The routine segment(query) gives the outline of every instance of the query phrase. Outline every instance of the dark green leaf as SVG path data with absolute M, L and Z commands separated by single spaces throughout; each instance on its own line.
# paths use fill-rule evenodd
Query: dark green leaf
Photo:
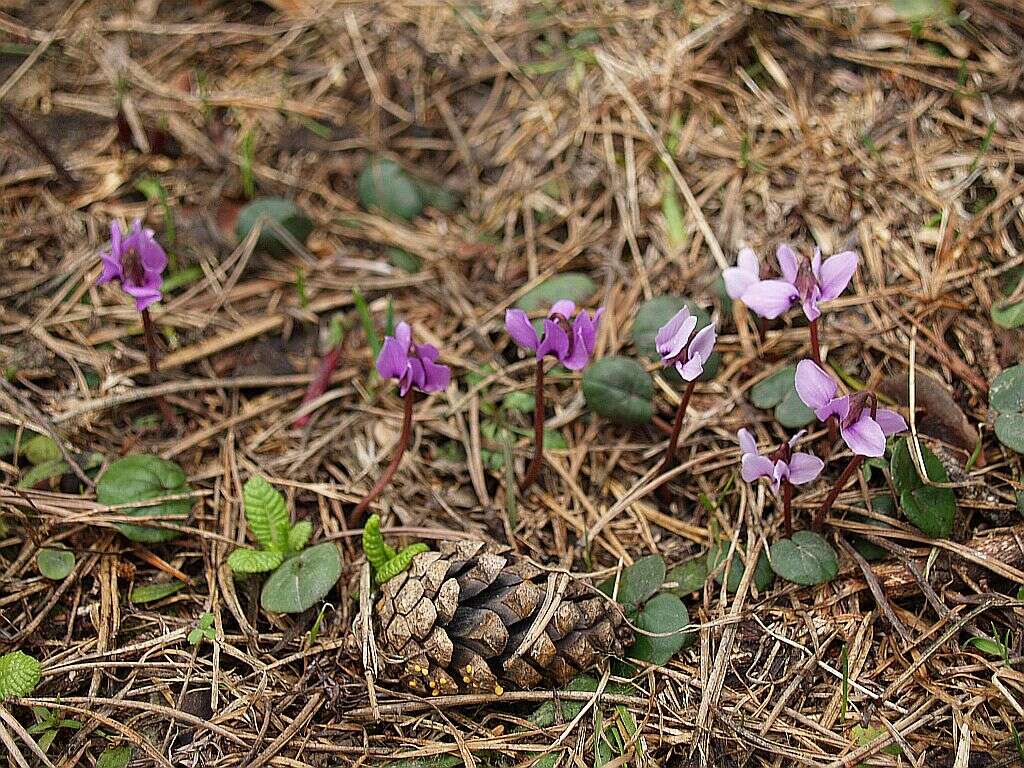
M 1018 453 L 1024 453 L 1024 413 L 1004 413 L 998 415 L 995 422 L 995 433 L 997 437 L 1005 446 Z
M 586 369 L 582 378 L 582 389 L 588 406 L 602 416 L 613 422 L 623 424 L 645 424 L 651 421 L 653 413 L 653 381 L 642 365 L 634 360 L 624 357 L 612 356 L 600 359 Z
M 122 746 L 120 747 L 109 747 L 103 751 L 97 759 L 95 764 L 95 768 L 125 768 L 130 762 L 134 754 L 131 746 Z
M 712 545 L 708 552 L 706 560 L 707 572 L 714 575 L 715 581 L 721 584 L 724 577 L 724 569 L 715 573 L 720 563 L 724 561 L 730 547 L 730 542 L 725 539 Z M 771 585 L 775 576 L 763 550 L 759 555 L 755 568 L 753 579 L 753 584 L 759 592 L 765 592 Z M 731 593 L 738 589 L 744 574 L 745 568 L 741 550 L 738 546 L 728 569 L 728 580 L 726 584 L 727 591 Z
M 300 244 L 304 244 L 314 225 L 291 200 L 270 197 L 256 199 L 241 209 L 236 225 L 236 235 L 241 242 L 256 225 L 258 220 L 263 219 L 259 237 L 255 248 L 278 257 L 288 253 L 288 248 L 278 236 L 270 222 L 274 222 L 294 237 Z
M 516 303 L 516 307 L 528 312 L 548 309 L 557 301 L 563 299 L 569 299 L 580 305 L 597 291 L 597 285 L 590 277 L 582 273 L 569 272 L 552 276 L 522 296 Z
M 992 382 L 989 392 L 989 399 L 991 408 L 1000 413 L 1019 413 L 1024 412 L 1024 363 L 1004 369 Z
M 32 465 L 39 465 L 48 462 L 59 461 L 62 457 L 60 449 L 55 440 L 46 435 L 39 435 L 33 436 L 26 440 L 23 446 L 23 454 Z
M 868 561 L 883 559 L 888 553 L 885 549 L 853 533 L 850 538 L 852 545 Z M 872 497 L 871 504 L 873 512 L 880 515 L 894 516 L 896 510 L 894 501 L 892 496 L 888 494 L 883 494 Z M 876 527 L 882 530 L 893 527 L 882 521 L 854 513 L 850 515 L 850 519 Z
M 390 216 L 405 220 L 411 220 L 420 214 L 425 206 L 421 188 L 396 162 L 382 158 L 371 159 L 358 178 L 357 189 L 360 202 L 367 211 L 378 211 Z
M 410 274 L 418 273 L 422 268 L 422 258 L 397 247 L 388 247 L 387 252 L 389 261 L 393 266 Z
M 20 478 L 18 484 L 18 488 L 34 488 L 40 483 L 46 480 L 59 477 L 70 470 L 70 466 L 62 459 L 57 459 L 44 462 L 31 467 Z
M 1013 301 L 1015 302 L 999 301 L 993 303 L 991 309 L 991 315 L 993 322 L 1004 328 L 1013 329 L 1024 325 L 1024 300 Z
M 41 574 L 46 578 L 57 581 L 65 579 L 74 568 L 76 559 L 74 553 L 61 545 L 60 547 L 44 548 L 40 549 L 37 555 L 37 564 Z
M 666 567 L 663 558 L 658 555 L 650 555 L 641 558 L 623 569 L 618 579 L 618 591 L 615 597 L 619 603 L 630 608 L 635 607 L 653 595 L 665 581 Z M 599 589 L 608 596 L 612 596 L 616 581 L 614 577 L 599 585 Z
M 444 212 L 451 212 L 458 206 L 458 198 L 456 194 L 447 188 L 421 179 L 413 178 L 413 181 L 419 191 L 424 204 L 432 207 Z
M 112 463 L 99 479 L 96 488 L 97 499 L 100 504 L 112 506 L 142 501 L 189 492 L 185 474 L 176 463 L 150 455 L 140 454 L 126 457 Z M 187 518 L 191 510 L 191 500 L 179 499 L 120 511 L 130 516 Z M 180 532 L 172 528 L 158 528 L 139 525 L 119 523 L 116 527 L 124 535 L 131 540 L 149 543 L 165 542 L 175 538 Z
M 808 425 L 815 421 L 816 417 L 813 411 L 805 405 L 794 388 L 788 391 L 781 402 L 775 407 L 774 414 L 777 421 L 785 428 L 792 429 L 803 427 Z
M 952 532 L 956 514 L 956 497 L 952 489 L 927 486 L 919 475 L 911 454 L 910 444 L 908 438 L 900 438 L 894 447 L 890 467 L 894 487 L 899 496 L 900 505 L 910 521 L 927 535 L 933 538 L 948 538 Z M 948 474 L 939 459 L 922 442 L 921 449 L 925 469 L 930 480 L 943 483 L 948 482 Z
M 796 366 L 787 366 L 754 385 L 750 390 L 750 400 L 752 404 L 759 408 L 765 409 L 772 408 L 780 404 L 788 393 L 794 390 L 794 385 Z
M 838 561 L 835 551 L 827 541 L 819 534 L 807 530 L 796 532 L 791 539 L 783 539 L 773 544 L 770 550 L 770 563 L 774 572 L 781 577 L 796 584 L 807 586 L 825 583 L 832 580 L 838 574 Z
M 18 430 L 10 427 L 0 426 L 0 457 L 5 457 L 13 454 L 17 440 Z M 30 437 L 32 433 L 23 430 L 22 437 L 23 442 Z
M 267 612 L 282 613 L 300 613 L 313 606 L 331 590 L 341 576 L 341 559 L 337 546 L 329 541 L 307 549 L 284 562 L 265 582 L 261 595 L 261 605 Z
M 637 633 L 636 640 L 629 653 L 630 657 L 657 665 L 663 665 L 689 641 L 692 642 L 693 634 L 681 632 L 689 623 L 688 611 L 680 598 L 671 593 L 662 593 L 648 601 L 634 623 L 641 630 L 657 634 L 672 633 L 665 636 L 654 637 Z
M 696 557 L 679 564 L 668 571 L 665 580 L 677 584 L 670 590 L 675 594 L 681 597 L 687 596 L 694 592 L 701 590 L 706 582 L 708 574 L 706 559 L 702 557 Z
M 141 604 L 160 600 L 175 594 L 186 586 L 184 582 L 177 580 L 159 582 L 145 585 L 137 586 L 131 591 L 129 599 L 132 603 Z

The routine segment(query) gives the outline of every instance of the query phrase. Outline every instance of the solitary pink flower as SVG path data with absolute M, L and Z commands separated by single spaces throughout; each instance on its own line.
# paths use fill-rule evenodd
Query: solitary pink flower
M 571 324 L 569 319 L 576 310 L 575 302 L 564 298 L 554 303 L 548 315 L 543 321 L 543 334 L 538 335 L 526 312 L 520 309 L 510 309 L 506 311 L 505 326 L 512 339 L 521 347 L 535 353 L 538 360 L 550 354 L 570 370 L 579 370 L 585 367 L 595 348 L 598 324 L 604 310 L 600 307 L 591 317 L 586 310 L 580 310 Z
M 151 229 L 143 229 L 139 219 L 133 221 L 131 232 L 126 235 L 116 221 L 111 224 L 111 251 L 101 253 L 103 270 L 96 284 L 102 284 L 115 280 L 119 281 L 123 291 L 135 299 L 137 310 L 142 311 L 161 299 L 162 275 L 168 261 L 165 252 L 157 242 Z
M 731 298 L 741 300 L 755 313 L 768 319 L 774 319 L 787 311 L 799 299 L 807 319 L 813 321 L 820 317 L 819 303 L 837 298 L 847 287 L 857 267 L 858 257 L 854 251 L 847 251 L 831 256 L 823 262 L 820 249 L 815 248 L 812 259 L 799 261 L 791 246 L 783 244 L 778 247 L 776 256 L 783 279 L 761 280 L 757 256 L 749 249 L 743 249 L 740 253 L 737 267 L 727 269 L 723 273 L 727 291 Z
M 697 318 L 684 306 L 677 314 L 658 330 L 655 339 L 655 345 L 665 367 L 674 366 L 684 380 L 692 382 L 703 373 L 703 367 L 712 353 L 716 340 L 716 332 L 714 324 L 710 324 L 695 334 Z
M 806 430 L 802 430 L 776 451 L 769 455 L 759 454 L 753 435 L 745 428 L 739 430 L 738 435 L 741 448 L 741 475 L 744 481 L 752 482 L 761 477 L 771 478 L 770 486 L 773 492 L 778 493 L 783 482 L 787 482 L 794 486 L 808 483 L 817 478 L 824 466 L 824 461 L 811 454 L 792 450 L 800 439 L 806 434 Z
M 839 422 L 841 438 L 855 454 L 867 457 L 879 457 L 884 454 L 886 438 L 907 429 L 907 423 L 900 414 L 889 409 L 876 408 L 873 415 L 870 401 L 873 396 L 870 392 L 861 392 L 851 396 L 836 397 L 838 386 L 835 380 L 811 360 L 803 360 L 798 364 L 795 379 L 795 388 L 802 401 L 813 410 L 819 420 L 826 421 L 834 415 Z
M 383 379 L 392 378 L 398 380 L 400 394 L 405 396 L 411 387 L 425 393 L 445 390 L 450 382 L 451 373 L 449 367 L 435 362 L 439 353 L 433 345 L 412 343 L 412 333 L 409 324 L 403 321 L 398 323 L 395 329 L 395 335 L 386 337 L 376 362 L 376 368 Z

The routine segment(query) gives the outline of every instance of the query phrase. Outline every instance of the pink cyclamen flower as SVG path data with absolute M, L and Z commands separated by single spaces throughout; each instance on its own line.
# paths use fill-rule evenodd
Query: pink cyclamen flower
M 858 265 L 858 255 L 851 250 L 836 254 L 823 261 L 820 249 L 815 248 L 813 258 L 800 260 L 790 246 L 783 244 L 778 247 L 776 255 L 782 278 L 761 280 L 759 262 L 751 249 L 744 249 L 739 253 L 738 266 L 723 271 L 727 293 L 731 298 L 741 300 L 755 313 L 767 319 L 774 319 L 787 311 L 795 301 L 800 301 L 807 319 L 813 321 L 820 317 L 819 303 L 837 298 L 847 287 Z
M 876 408 L 873 415 L 869 402 L 873 395 L 868 392 L 861 392 L 851 396 L 836 397 L 838 386 L 835 380 L 811 360 L 803 360 L 798 364 L 795 379 L 795 388 L 802 401 L 813 410 L 819 420 L 826 421 L 834 415 L 839 421 L 841 438 L 855 454 L 867 457 L 878 457 L 883 456 L 887 437 L 907 429 L 906 421 L 900 414 L 889 409 Z
M 570 370 L 579 370 L 585 367 L 595 348 L 598 324 L 605 309 L 600 308 L 591 316 L 582 308 L 571 323 L 569 319 L 576 310 L 576 304 L 567 298 L 555 302 L 543 323 L 543 334 L 538 334 L 525 311 L 518 309 L 506 310 L 505 324 L 506 330 L 517 345 L 535 353 L 538 359 L 550 354 Z
M 119 281 L 123 290 L 135 299 L 137 310 L 142 311 L 162 298 L 163 272 L 168 262 L 166 254 L 155 238 L 152 229 L 142 229 L 140 220 L 135 219 L 129 233 L 123 233 L 118 222 L 111 223 L 111 251 L 100 253 L 103 270 L 96 284 L 103 284 L 115 280 Z
M 824 466 L 824 461 L 811 454 L 792 450 L 800 439 L 806 434 L 806 430 L 801 430 L 782 447 L 770 455 L 759 454 L 753 435 L 746 428 L 739 429 L 738 436 L 741 448 L 741 475 L 744 481 L 752 482 L 761 477 L 771 478 L 770 487 L 777 494 L 783 481 L 796 485 L 806 484 L 817 478 Z
M 703 373 L 703 367 L 712 353 L 716 340 L 716 331 L 713 322 L 695 334 L 697 318 L 691 314 L 688 308 L 684 307 L 656 333 L 655 345 L 665 367 L 674 366 L 684 380 L 692 382 Z
M 376 369 L 383 379 L 392 378 L 398 381 L 400 394 L 404 396 L 412 388 L 425 393 L 446 390 L 452 374 L 447 366 L 435 362 L 439 353 L 433 345 L 412 343 L 412 332 L 409 324 L 403 321 L 398 323 L 395 329 L 395 335 L 386 337 L 376 362 Z

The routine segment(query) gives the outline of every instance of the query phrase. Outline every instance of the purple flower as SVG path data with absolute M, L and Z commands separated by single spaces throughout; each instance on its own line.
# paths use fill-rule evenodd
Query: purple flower
M 873 395 L 868 392 L 861 392 L 851 396 L 836 397 L 838 386 L 836 381 L 811 360 L 803 360 L 798 364 L 795 379 L 795 388 L 802 401 L 813 410 L 819 420 L 825 421 L 834 416 L 839 420 L 841 437 L 854 454 L 869 457 L 879 457 L 884 454 L 886 437 L 907 429 L 907 424 L 901 415 L 889 409 L 877 408 L 872 416 L 870 402 Z
M 724 271 L 723 276 L 729 297 L 741 300 L 755 313 L 767 319 L 774 319 L 788 310 L 795 301 L 799 300 L 808 319 L 814 322 L 820 315 L 819 302 L 835 299 L 845 290 L 857 268 L 858 256 L 854 251 L 845 251 L 822 261 L 820 249 L 815 248 L 812 259 L 799 261 L 791 246 L 783 244 L 778 247 L 776 254 L 782 279 L 760 280 L 757 256 L 746 248 L 739 253 L 738 266 Z
M 140 220 L 135 219 L 129 234 L 125 235 L 116 221 L 111 224 L 111 250 L 100 254 L 103 268 L 96 284 L 102 284 L 115 280 L 119 281 L 123 290 L 135 299 L 137 310 L 142 311 L 161 298 L 162 274 L 167 265 L 167 256 L 155 239 L 152 230 L 142 228 Z
M 395 335 L 386 337 L 376 362 L 376 368 L 382 378 L 393 378 L 399 382 L 400 393 L 403 397 L 412 388 L 425 393 L 444 390 L 448 386 L 451 376 L 450 369 L 446 366 L 435 362 L 438 356 L 438 350 L 430 344 L 416 344 L 412 342 L 412 332 L 409 324 L 403 321 L 398 323 L 395 329 Z
M 741 448 L 741 475 L 744 481 L 752 482 L 761 477 L 771 477 L 771 489 L 777 494 L 784 480 L 792 485 L 801 485 L 812 481 L 818 477 L 824 466 L 824 461 L 811 454 L 792 450 L 807 431 L 803 429 L 779 449 L 769 456 L 760 454 L 752 434 L 745 428 L 739 430 L 738 435 Z
M 505 326 L 512 339 L 521 347 L 535 353 L 539 360 L 549 354 L 555 357 L 569 370 L 579 370 L 585 367 L 595 348 L 598 324 L 605 309 L 598 308 L 591 318 L 585 310 L 580 310 L 571 324 L 569 319 L 576 310 L 576 306 L 570 299 L 556 301 L 543 322 L 543 333 L 538 335 L 526 312 L 520 309 L 510 309 L 506 311 Z
M 655 345 L 665 367 L 674 366 L 684 380 L 691 382 L 698 378 L 703 372 L 703 367 L 712 353 L 716 340 L 716 331 L 713 323 L 694 334 L 698 319 L 684 306 L 680 311 L 658 330 L 655 339 Z

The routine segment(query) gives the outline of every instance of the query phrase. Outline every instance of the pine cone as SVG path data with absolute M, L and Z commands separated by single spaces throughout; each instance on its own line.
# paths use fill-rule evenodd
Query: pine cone
M 409 569 L 384 584 L 374 611 L 377 641 L 385 676 L 420 694 L 503 693 L 499 680 L 521 689 L 547 684 L 562 685 L 607 656 L 620 654 L 632 635 L 617 606 L 566 573 L 550 573 L 515 555 L 490 553 L 480 541 L 443 542 L 438 551 L 423 552 L 414 558 Z

